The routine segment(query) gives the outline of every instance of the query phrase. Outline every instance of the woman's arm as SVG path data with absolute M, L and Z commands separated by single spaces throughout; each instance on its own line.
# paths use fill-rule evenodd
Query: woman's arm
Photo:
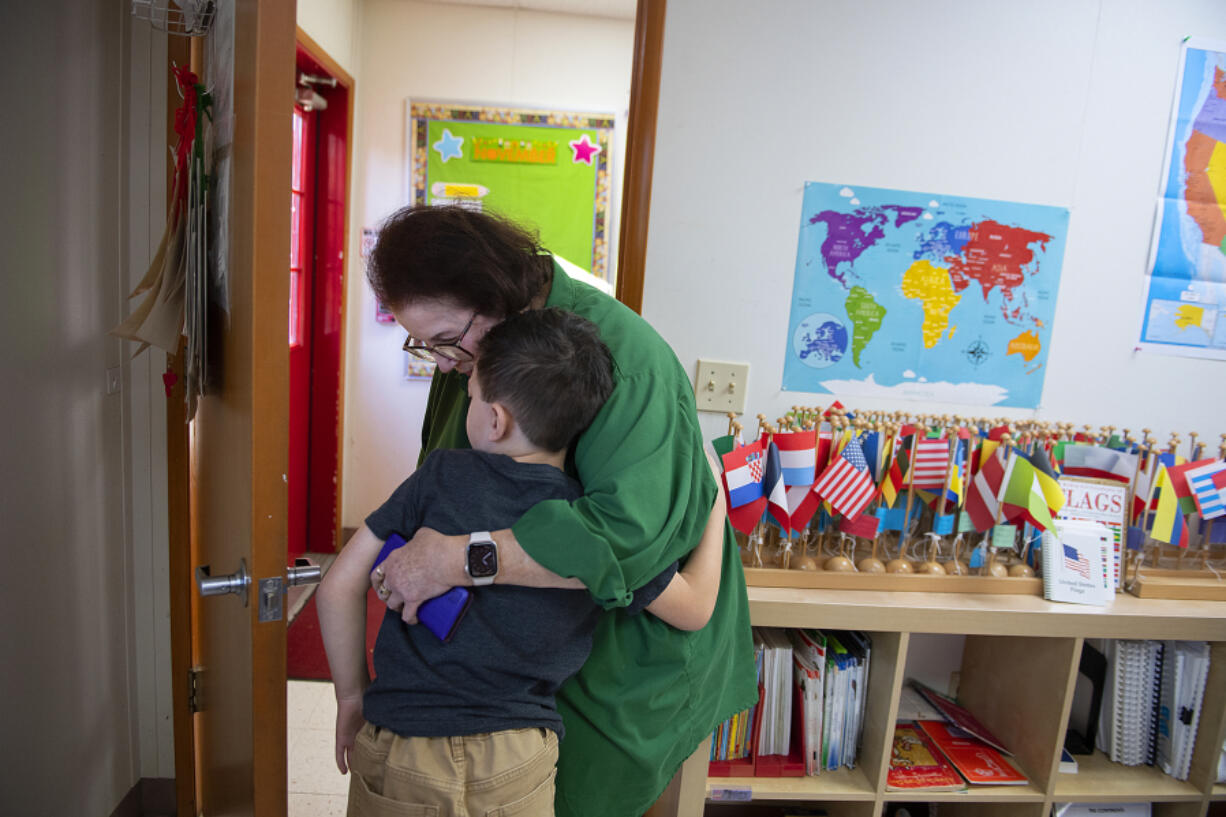
M 382 583 L 392 592 L 385 602 L 392 609 L 400 611 L 403 620 L 410 625 L 416 623 L 417 608 L 425 601 L 441 594 L 453 587 L 473 584 L 463 566 L 469 537 L 462 535 L 447 536 L 432 528 L 419 528 L 407 545 L 392 552 L 381 565 L 382 576 L 377 571 L 369 573 L 370 585 L 377 589 Z M 548 588 L 583 589 L 585 585 L 578 579 L 559 576 L 537 563 L 522 549 L 510 528 L 490 532 L 498 547 L 499 571 L 494 583 Z
M 713 613 L 720 584 L 726 519 L 726 505 L 722 489 L 717 494 L 702 537 L 686 562 L 659 596 L 644 609 L 678 629 L 694 631 L 704 628 Z M 719 472 L 714 460 L 708 454 L 708 459 L 718 482 Z

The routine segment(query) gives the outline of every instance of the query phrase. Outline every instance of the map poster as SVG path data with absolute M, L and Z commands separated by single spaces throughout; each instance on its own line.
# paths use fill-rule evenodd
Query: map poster
M 994 406 L 1036 408 L 1041 398 L 1069 215 L 1065 208 L 844 185 L 808 182 L 804 193 L 782 386 L 784 390 Z
M 600 279 L 609 280 L 608 247 L 611 206 L 610 148 L 615 121 L 612 114 L 541 110 L 434 102 L 410 102 L 408 116 L 412 200 L 417 204 L 456 204 L 477 209 L 488 209 L 538 231 L 543 246 L 557 257 Z
M 1140 348 L 1166 354 L 1226 360 L 1226 45 L 1213 46 L 1191 38 L 1183 43 L 1167 145 L 1161 196 L 1157 204 L 1140 337 Z

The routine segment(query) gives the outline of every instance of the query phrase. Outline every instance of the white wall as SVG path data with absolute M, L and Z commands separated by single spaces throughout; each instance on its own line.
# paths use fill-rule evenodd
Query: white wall
M 352 76 L 357 75 L 353 68 L 356 61 L 355 55 L 359 49 L 357 35 L 359 28 L 360 0 L 297 0 L 297 25 L 311 37 L 334 60 Z
M 361 10 L 359 99 L 356 118 L 355 195 L 351 218 L 352 256 L 355 260 L 362 227 L 376 227 L 388 214 L 408 203 L 405 120 L 407 98 L 615 112 L 623 120 L 615 134 L 614 175 L 620 179 L 633 50 L 633 21 L 478 7 L 440 5 L 402 0 L 364 0 Z M 420 447 L 420 431 L 428 383 L 403 381 L 403 329 L 374 322 L 375 304 L 359 260 L 350 264 L 347 315 L 343 525 L 356 527 L 414 468 Z M 613 212 L 620 212 L 620 184 L 613 199 Z
M 1025 3 L 772 0 L 763 4 L 724 0 L 671 0 L 667 12 L 643 314 L 667 338 L 691 373 L 698 357 L 750 362 L 748 414 L 776 417 L 798 403 L 826 405 L 837 396 L 780 391 L 803 183 L 823 181 L 1063 206 L 1072 210 L 1042 405 L 1036 412 L 925 403 L 892 404 L 843 398 L 852 407 L 1028 417 L 1161 431 L 1197 431 L 1214 443 L 1226 428 L 1224 364 L 1134 353 L 1140 325 L 1144 273 L 1181 41 L 1189 33 L 1226 41 L 1226 18 L 1220 0 L 1037 0 Z M 703 426 L 711 438 L 725 432 L 726 418 L 706 413 Z
M 143 272 L 164 193 L 164 152 L 149 155 L 149 135 L 164 124 L 164 77 L 149 74 L 149 65 L 165 64 L 165 42 L 134 21 L 126 4 L 57 2 L 15 4 L 8 12 L 3 31 L 5 122 L 2 140 L 6 195 L 0 220 L 4 288 L 0 366 L 5 386 L 0 412 L 0 461 L 5 465 L 0 516 L 4 520 L 7 560 L 0 578 L 0 649 L 6 669 L 0 677 L 0 731 L 10 739 L 0 770 L 0 799 L 6 813 L 29 815 L 110 814 L 140 777 L 171 777 L 168 613 L 165 566 L 165 428 L 158 401 L 162 359 L 146 354 L 130 364 L 131 351 L 105 333 L 119 321 L 126 294 Z M 107 394 L 107 369 L 120 371 L 122 392 Z

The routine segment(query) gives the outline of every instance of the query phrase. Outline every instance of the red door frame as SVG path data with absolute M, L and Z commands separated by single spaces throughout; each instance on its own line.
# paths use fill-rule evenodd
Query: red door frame
M 308 232 L 313 236 L 310 294 L 302 302 L 309 305 L 309 336 L 304 345 L 309 348 L 308 386 L 305 392 L 294 392 L 294 379 L 291 373 L 291 435 L 295 430 L 295 412 L 300 413 L 305 450 L 291 442 L 289 484 L 291 498 L 288 551 L 291 558 L 304 552 L 331 553 L 341 545 L 342 428 L 343 424 L 345 295 L 348 230 L 348 183 L 351 165 L 353 79 L 308 36 L 298 28 L 296 64 L 297 72 L 335 78 L 335 88 L 317 88 L 327 99 L 327 108 L 308 115 L 315 119 L 312 164 L 314 168 L 313 205 Z M 295 507 L 294 496 L 303 502 Z

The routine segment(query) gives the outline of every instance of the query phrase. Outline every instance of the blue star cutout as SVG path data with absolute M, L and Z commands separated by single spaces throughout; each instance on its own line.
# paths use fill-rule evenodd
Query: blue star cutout
M 449 129 L 445 128 L 441 138 L 431 146 L 439 153 L 442 162 L 446 163 L 452 158 L 459 158 L 463 157 L 462 148 L 464 137 L 458 137 L 453 135 Z

